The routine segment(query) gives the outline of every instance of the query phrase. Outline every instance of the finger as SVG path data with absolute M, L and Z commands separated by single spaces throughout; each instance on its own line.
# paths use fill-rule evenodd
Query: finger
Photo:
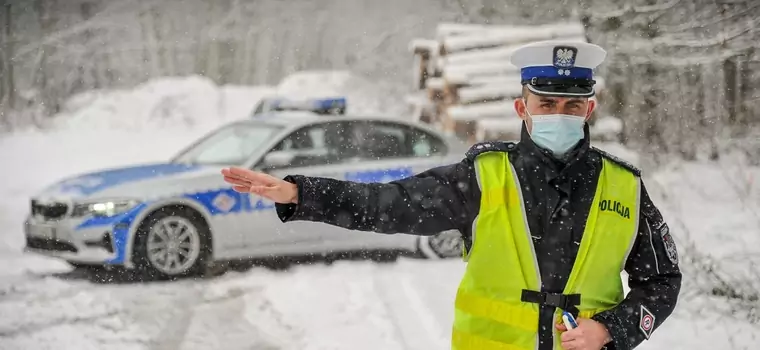
M 253 193 L 269 198 L 273 194 L 280 188 L 276 186 L 262 185 L 253 184 L 255 185 L 250 186 L 250 192 Z
M 244 179 L 244 177 L 243 177 L 238 174 L 233 173 L 230 168 L 224 168 L 223 170 L 222 168 L 221 174 L 225 177 L 236 178 L 240 179 Z
M 250 186 L 244 186 L 236 185 L 232 187 L 234 191 L 242 193 L 249 193 L 250 191 Z
M 566 350 L 575 350 L 582 349 L 580 342 L 578 340 L 574 340 L 572 341 L 566 341 L 568 342 L 563 341 L 561 344 L 562 348 Z
M 577 329 L 571 329 L 561 334 L 561 341 L 565 342 L 566 341 L 572 341 L 578 339 L 580 335 Z
M 250 192 L 259 195 L 263 195 L 267 190 L 266 186 L 256 185 L 252 185 L 254 186 L 250 186 Z
M 567 327 L 562 323 L 557 323 L 559 324 L 555 324 L 556 329 L 560 331 L 560 332 L 564 332 L 567 331 Z
M 251 181 L 251 179 L 237 175 L 233 174 L 232 173 L 223 171 L 222 173 L 224 177 L 224 178 L 235 179 L 243 181 Z
M 224 177 L 224 181 L 235 186 L 242 186 L 249 187 L 254 184 L 251 183 L 251 182 L 243 180 L 241 180 L 233 178 Z
M 223 176 L 224 180 L 229 182 L 240 183 L 252 183 L 252 180 L 238 177 L 232 176 Z
M 229 170 L 231 176 L 245 179 L 249 180 L 253 182 L 271 183 L 273 178 L 268 175 L 261 173 L 252 171 L 248 169 L 237 167 L 230 167 Z

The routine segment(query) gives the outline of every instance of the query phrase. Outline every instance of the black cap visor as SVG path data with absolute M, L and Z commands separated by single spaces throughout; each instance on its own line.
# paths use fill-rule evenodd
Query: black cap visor
M 591 97 L 595 95 L 594 80 L 565 78 L 559 79 L 534 78 L 522 82 L 532 93 L 540 96 L 563 97 Z

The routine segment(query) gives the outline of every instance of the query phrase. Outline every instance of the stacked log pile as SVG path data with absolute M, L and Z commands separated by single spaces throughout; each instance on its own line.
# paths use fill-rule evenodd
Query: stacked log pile
M 510 63 L 509 57 L 515 49 L 529 42 L 558 39 L 586 42 L 585 30 L 581 22 L 568 22 L 559 24 L 526 26 L 488 25 L 441 23 L 437 28 L 435 39 L 416 39 L 409 45 L 415 56 L 415 75 L 414 82 L 417 92 L 408 102 L 413 106 L 415 115 L 420 121 L 433 124 L 446 132 L 455 134 L 470 142 L 494 139 L 513 139 L 518 137 L 521 123 L 513 108 L 514 99 L 521 97 L 520 70 Z M 597 99 L 602 92 L 603 80 L 597 76 Z

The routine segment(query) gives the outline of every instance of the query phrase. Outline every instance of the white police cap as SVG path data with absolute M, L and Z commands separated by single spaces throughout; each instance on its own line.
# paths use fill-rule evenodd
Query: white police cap
M 531 43 L 523 46 L 515 50 L 511 57 L 512 64 L 521 69 L 521 76 L 522 84 L 528 88 L 534 94 L 542 96 L 569 97 L 592 97 L 595 93 L 593 75 L 593 69 L 603 62 L 606 56 L 606 51 L 597 45 L 579 41 L 550 40 Z

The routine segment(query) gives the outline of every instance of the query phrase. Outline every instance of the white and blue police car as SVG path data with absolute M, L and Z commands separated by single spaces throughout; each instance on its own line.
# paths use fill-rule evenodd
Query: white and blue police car
M 211 263 L 253 258 L 364 250 L 412 251 L 430 257 L 451 257 L 461 255 L 458 233 L 446 232 L 433 236 L 363 234 L 320 223 L 308 222 L 281 223 L 271 202 L 255 195 L 235 193 L 222 179 L 219 169 L 231 165 L 247 167 L 282 177 L 289 173 L 320 176 L 365 182 L 384 182 L 405 177 L 438 165 L 459 161 L 466 150 L 466 145 L 433 129 L 398 118 L 355 116 L 324 111 L 345 110 L 345 98 L 305 104 L 319 110 L 315 113 L 279 107 L 254 112 L 249 119 L 233 122 L 210 132 L 165 163 L 128 166 L 79 175 L 53 184 L 31 199 L 31 210 L 25 224 L 26 250 L 62 259 L 74 265 L 118 266 L 166 277 L 182 276 L 200 272 Z

